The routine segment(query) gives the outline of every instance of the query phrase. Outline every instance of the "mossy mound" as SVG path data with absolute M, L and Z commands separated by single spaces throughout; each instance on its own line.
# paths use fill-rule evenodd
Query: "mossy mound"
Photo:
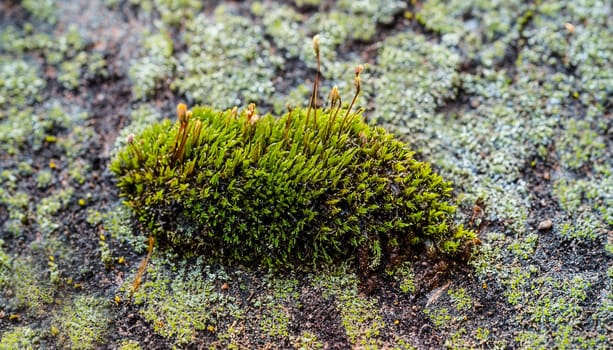
M 254 263 L 275 268 L 303 268 L 357 257 L 360 268 L 372 271 L 407 259 L 414 249 L 425 246 L 451 256 L 464 255 L 475 237 L 474 233 L 451 221 L 455 208 L 450 198 L 451 186 L 431 170 L 429 163 L 417 161 L 408 147 L 381 128 L 366 125 L 361 113 L 338 108 L 312 110 L 296 109 L 280 117 L 257 115 L 254 104 L 240 113 L 235 109 L 221 112 L 208 107 L 196 107 L 190 112 L 181 104 L 178 109 L 179 122 L 167 121 L 152 125 L 140 135 L 131 138 L 111 163 L 111 170 L 118 176 L 118 185 L 126 202 L 155 235 L 161 245 L 169 245 L 181 252 L 202 254 L 227 262 Z

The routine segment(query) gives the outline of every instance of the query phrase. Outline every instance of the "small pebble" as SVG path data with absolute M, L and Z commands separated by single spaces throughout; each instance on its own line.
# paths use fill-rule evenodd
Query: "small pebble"
M 541 231 L 543 231 L 551 229 L 553 225 L 553 222 L 550 220 L 545 220 L 541 222 L 540 222 L 538 226 L 538 230 Z

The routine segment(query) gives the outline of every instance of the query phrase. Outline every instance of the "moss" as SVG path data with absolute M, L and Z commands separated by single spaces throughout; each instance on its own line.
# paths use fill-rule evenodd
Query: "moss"
M 4 332 L 1 337 L 0 342 L 0 350 L 12 350 L 16 349 L 31 350 L 39 348 L 40 344 L 40 335 L 38 331 L 27 326 L 23 326 L 21 327 L 16 327 L 11 330 Z
M 424 309 L 424 313 L 436 327 L 449 327 L 450 322 L 452 321 L 452 317 L 451 317 L 447 308 L 437 308 L 432 307 Z
M 55 318 L 54 323 L 59 331 L 58 336 L 58 343 L 67 348 L 76 349 L 89 349 L 93 348 L 97 345 L 102 344 L 108 331 L 108 324 L 110 320 L 110 315 L 109 308 L 110 304 L 107 300 L 90 296 L 77 296 L 71 303 L 67 304 Z
M 168 244 L 178 251 L 196 252 L 228 262 L 249 262 L 272 267 L 310 267 L 362 254 L 359 264 L 365 270 L 377 270 L 393 252 L 404 252 L 429 240 L 443 253 L 459 256 L 464 254 L 475 234 L 450 220 L 455 209 L 450 198 L 451 186 L 430 170 L 430 165 L 415 160 L 407 147 L 382 129 L 364 124 L 361 114 L 342 111 L 319 110 L 308 118 L 304 109 L 297 109 L 279 118 L 258 115 L 253 107 L 238 114 L 232 111 L 220 112 L 207 107 L 198 107 L 189 112 L 192 120 L 174 124 L 168 121 L 152 126 L 141 135 L 133 137 L 111 164 L 111 169 L 119 178 L 118 184 L 127 203 L 158 237 L 161 244 Z
M 519 257 L 525 260 L 529 260 L 529 258 L 533 256 L 538 242 L 538 235 L 534 233 L 530 233 L 524 237 L 516 239 L 510 245 L 509 243 L 508 249 L 514 254 Z

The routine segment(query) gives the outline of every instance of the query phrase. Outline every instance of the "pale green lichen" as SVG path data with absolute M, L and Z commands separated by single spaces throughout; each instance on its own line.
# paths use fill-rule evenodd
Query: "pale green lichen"
M 613 178 L 610 176 L 599 174 L 596 176 L 580 179 L 562 178 L 554 182 L 553 192 L 558 202 L 562 207 L 571 217 L 575 218 L 581 215 L 593 215 L 588 212 L 593 211 L 599 212 L 602 217 L 604 224 L 613 225 Z
M 125 340 L 123 341 L 122 341 L 118 349 L 121 350 L 140 350 L 142 349 L 140 345 L 137 341 L 131 340 Z
M 183 346 L 189 344 L 193 337 L 200 332 L 215 332 L 229 320 L 240 319 L 243 312 L 234 302 L 234 298 L 222 292 L 215 282 L 230 280 L 224 269 L 207 267 L 199 260 L 192 262 L 185 261 L 174 264 L 168 264 L 154 256 L 148 267 L 147 279 L 133 295 L 135 305 L 139 307 L 141 315 L 151 323 L 155 332 L 164 337 L 169 338 L 177 345 Z
M 473 304 L 471 296 L 467 292 L 464 288 L 459 288 L 457 289 L 451 288 L 448 290 L 448 294 L 451 300 L 451 302 L 454 307 L 458 312 L 465 311 L 471 309 Z
M 568 169 L 578 169 L 585 166 L 590 166 L 594 163 L 604 161 L 603 157 L 606 150 L 606 145 L 603 137 L 591 127 L 590 123 L 582 120 L 568 119 L 564 127 L 564 132 L 559 142 L 557 143 L 562 165 Z
M 45 80 L 41 79 L 38 74 L 39 69 L 38 65 L 29 63 L 22 60 L 13 60 L 5 56 L 0 56 L 0 107 L 3 111 L 0 112 L 0 120 L 5 124 L 4 118 L 12 114 L 10 110 L 4 109 L 10 106 L 21 107 L 27 104 L 41 101 L 41 91 L 46 85 Z M 5 136 L 10 134 L 8 129 L 5 133 L 0 133 L 4 135 L 2 139 L 8 138 Z
M 0 248 L 0 287 L 3 291 L 0 295 L 0 299 L 3 311 L 6 308 L 14 308 L 21 309 L 30 314 L 34 315 L 43 312 L 43 307 L 53 302 L 53 289 L 48 279 L 31 258 L 25 257 L 14 257 L 7 254 Z M 0 239 L 0 245 L 3 243 Z
M 349 341 L 353 347 L 366 348 L 372 349 L 384 346 L 387 342 L 383 339 L 381 331 L 385 326 L 382 316 L 378 311 L 377 302 L 377 298 L 361 295 L 358 291 L 358 280 L 355 274 L 347 272 L 346 267 L 342 267 L 337 270 L 313 276 L 312 283 L 315 288 L 321 290 L 323 299 L 333 299 L 335 303 L 342 320 L 342 324 L 346 332 Z
M 583 211 L 574 217 L 572 221 L 564 222 L 561 226 L 560 233 L 564 238 L 583 240 L 596 240 L 606 235 L 607 230 L 607 226 L 601 222 L 599 218 L 590 211 Z
M 70 25 L 68 29 L 55 36 L 40 32 L 30 32 L 34 29 L 23 31 L 10 27 L 0 33 L 0 38 L 5 39 L 0 46 L 1 50 L 14 54 L 20 54 L 24 52 L 39 52 L 48 64 L 57 66 L 57 81 L 67 89 L 75 89 L 81 85 L 83 81 L 107 76 L 106 62 L 100 52 L 89 52 L 85 49 L 87 43 L 75 25 Z M 0 97 L 0 106 L 2 101 Z
M 267 6 L 261 3 L 254 3 L 252 7 L 253 14 L 259 17 L 262 17 L 262 21 L 267 34 L 271 36 L 276 46 L 286 51 L 286 58 L 299 57 L 301 56 L 306 45 L 310 44 L 309 36 L 304 25 L 304 17 L 291 7 L 286 5 Z
M 455 97 L 459 80 L 458 66 L 460 62 L 458 55 L 444 47 L 427 41 L 426 37 L 410 33 L 401 33 L 387 38 L 381 46 L 378 56 L 378 64 L 375 68 L 378 76 L 374 82 L 377 92 L 375 99 L 377 107 L 373 118 L 381 122 L 392 122 L 396 125 L 405 125 L 410 118 L 424 118 L 428 115 L 434 113 L 437 107 L 443 105 L 446 101 Z
M 146 240 L 141 237 L 134 234 L 132 228 L 133 224 L 133 214 L 128 207 L 119 202 L 109 205 L 109 210 L 103 214 L 103 226 L 112 239 L 116 240 L 121 243 L 127 242 L 138 253 L 142 253 L 146 251 L 147 247 Z
M 26 193 L 22 191 L 15 191 L 13 187 L 16 183 L 0 180 L 0 184 L 4 187 L 0 187 L 0 203 L 6 206 L 8 212 L 8 218 L 3 225 L 5 232 L 9 233 L 16 237 L 20 235 L 24 224 L 29 219 L 30 201 L 30 196 Z M 14 176 L 12 173 L 7 170 L 2 172 L 1 178 L 5 178 L 7 175 Z
M 138 5 L 144 12 L 150 14 L 153 12 L 158 12 L 163 23 L 173 26 L 180 25 L 184 20 L 192 18 L 201 9 L 203 4 L 201 1 L 193 0 L 129 0 L 130 3 L 134 5 Z M 112 6 L 113 2 L 109 4 Z
M 54 0 L 24 0 L 20 3 L 26 10 L 32 14 L 34 18 L 53 24 L 57 23 L 57 7 Z
M 56 143 L 63 148 L 71 159 L 80 152 L 84 146 L 81 142 L 92 134 L 79 125 L 89 117 L 77 108 L 72 107 L 67 111 L 58 101 L 46 104 L 41 108 L 37 108 L 36 111 L 29 107 L 20 107 L 16 105 L 8 108 L 6 118 L 0 118 L 0 149 L 6 150 L 7 153 L 13 155 L 25 149 L 30 148 L 37 151 L 49 144 Z M 63 133 L 67 130 L 72 130 L 70 137 L 56 136 Z
M 108 269 L 112 267 L 114 260 L 111 249 L 107 241 L 106 240 L 106 236 L 102 235 L 101 234 L 99 241 L 100 259 L 104 266 Z
M 57 336 L 58 343 L 63 347 L 74 349 L 90 349 L 103 343 L 108 330 L 108 326 L 110 319 L 110 303 L 105 299 L 99 298 L 92 296 L 77 296 L 74 300 L 65 306 L 61 311 L 54 319 L 53 323 L 59 332 Z
M 60 223 L 55 218 L 55 216 L 59 211 L 67 206 L 74 193 L 74 188 L 70 187 L 66 187 L 40 200 L 40 201 L 36 207 L 36 220 L 43 235 L 47 235 L 58 229 L 60 227 Z
M 509 1 L 488 1 L 474 0 L 470 1 L 454 0 L 430 0 L 423 3 L 415 14 L 415 18 L 428 29 L 440 33 L 442 42 L 457 49 L 470 60 L 475 60 L 487 67 L 504 60 L 505 54 L 504 49 L 518 39 L 525 23 L 517 18 L 522 18 L 522 14 L 529 11 L 529 6 L 517 0 Z
M 353 0 L 352 0 L 339 0 L 336 5 L 341 9 L 345 10 L 350 15 L 347 17 L 363 16 L 372 20 L 378 23 L 390 24 L 394 18 L 394 16 L 406 9 L 407 5 L 405 1 L 392 0 L 386 1 Z
M 3 333 L 0 339 L 0 350 L 13 350 L 17 349 L 24 350 L 32 350 L 40 348 L 40 339 L 41 335 L 39 331 L 28 326 L 18 326 Z
M 135 98 L 138 99 L 149 97 L 163 84 L 164 80 L 169 79 L 172 75 L 175 65 L 173 57 L 173 45 L 169 34 L 164 32 L 158 33 L 146 36 L 143 42 L 144 51 L 141 57 L 131 64 L 128 75 L 133 83 L 132 90 Z
M 228 8 L 221 6 L 216 9 L 214 17 L 201 14 L 186 23 L 186 29 L 183 35 L 188 51 L 179 55 L 177 65 L 177 77 L 171 86 L 198 103 L 213 104 L 218 108 L 231 108 L 237 105 L 245 105 L 250 102 L 268 100 L 274 91 L 273 81 L 276 68 L 281 66 L 283 59 L 271 52 L 270 44 L 263 37 L 263 30 L 248 19 L 234 14 Z
M 296 350 L 310 350 L 323 349 L 325 345 L 318 339 L 316 335 L 308 331 L 304 331 L 298 336 L 292 337 L 292 344 Z
M 294 3 L 298 6 L 316 6 L 321 4 L 322 2 L 322 0 L 293 0 Z
M 91 169 L 91 165 L 88 161 L 81 158 L 78 158 L 71 162 L 70 161 L 68 172 L 70 179 L 77 183 L 77 184 L 82 185 L 86 182 L 88 176 Z
M 261 297 L 261 305 L 264 310 L 262 318 L 260 321 L 260 329 L 266 334 L 273 337 L 278 336 L 285 337 L 289 337 L 289 328 L 291 320 L 289 312 L 289 308 L 294 307 L 300 307 L 299 300 L 299 294 L 297 290 L 298 282 L 296 279 L 289 279 L 273 278 L 263 283 L 270 285 L 270 292 Z
M 103 217 L 102 213 L 92 208 L 88 208 L 87 210 L 87 214 L 86 221 L 89 225 L 95 227 L 99 225 L 102 221 Z
M 42 189 L 46 188 L 51 184 L 54 179 L 53 173 L 51 171 L 47 170 L 43 170 L 38 173 L 38 174 L 36 178 L 37 188 Z
M 525 329 L 515 338 L 522 347 L 535 342 L 540 342 L 544 345 L 560 348 L 576 348 L 583 344 L 593 342 L 593 348 L 603 348 L 607 342 L 606 337 L 607 330 L 600 325 L 588 339 L 581 331 L 581 325 L 588 317 L 584 311 L 584 302 L 591 284 L 595 281 L 595 276 L 587 273 L 561 278 L 552 276 L 542 276 L 528 281 L 523 294 L 519 297 L 518 302 L 520 313 L 534 324 L 542 325 L 533 329 Z

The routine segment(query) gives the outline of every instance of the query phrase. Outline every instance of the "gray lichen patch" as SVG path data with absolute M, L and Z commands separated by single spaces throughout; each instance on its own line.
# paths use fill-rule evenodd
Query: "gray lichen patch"
M 64 306 L 63 310 L 54 318 L 50 333 L 58 339 L 58 343 L 67 348 L 76 349 L 90 349 L 99 345 L 104 344 L 104 338 L 108 331 L 108 326 L 110 319 L 110 302 L 103 298 L 98 298 L 91 296 L 77 296 L 73 301 Z
M 377 107 L 372 118 L 382 123 L 389 123 L 395 126 L 408 126 L 413 121 L 417 122 L 425 119 L 446 103 L 446 100 L 451 100 L 455 98 L 459 81 L 458 66 L 460 62 L 459 55 L 445 47 L 430 41 L 422 35 L 411 33 L 401 33 L 387 38 L 382 44 L 377 57 L 377 64 L 374 69 L 376 73 L 376 78 L 373 82 L 376 92 L 375 102 Z M 409 131 L 417 131 L 409 127 Z
M 155 255 L 148 267 L 147 280 L 133 293 L 134 303 L 139 307 L 141 315 L 152 324 L 154 330 L 162 336 L 171 339 L 177 345 L 186 345 L 199 333 L 208 333 L 213 334 L 220 332 L 234 321 L 240 319 L 243 312 L 235 302 L 234 298 L 223 292 L 220 288 L 220 284 L 231 279 L 224 270 L 204 265 L 200 259 L 191 263 L 184 262 L 177 265 Z M 127 283 L 124 287 L 126 300 L 130 299 L 132 286 Z
M 156 90 L 162 86 L 165 80 L 169 80 L 172 77 L 175 66 L 175 61 L 173 57 L 173 44 L 170 35 L 166 32 L 159 32 L 161 33 L 151 34 L 145 38 L 143 44 L 144 49 L 141 57 L 133 62 L 130 67 L 128 74 L 133 84 L 133 94 L 136 99 L 140 99 L 151 96 Z
M 186 30 L 183 37 L 188 47 L 188 51 L 178 55 L 177 70 L 177 77 L 172 86 L 198 103 L 213 104 L 219 108 L 231 108 L 237 105 L 245 105 L 250 102 L 267 100 L 274 93 L 273 82 L 276 68 L 282 64 L 282 58 L 271 53 L 270 44 L 263 37 L 263 30 L 248 19 L 232 13 L 231 9 L 221 6 L 216 9 L 214 16 L 201 14 L 186 24 Z

